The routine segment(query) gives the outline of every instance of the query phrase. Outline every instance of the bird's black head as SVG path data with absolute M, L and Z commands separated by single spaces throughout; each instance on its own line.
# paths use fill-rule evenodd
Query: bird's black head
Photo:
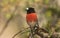
M 27 10 L 27 14 L 34 13 L 35 13 L 35 12 L 34 8 L 30 7 L 25 9 Z

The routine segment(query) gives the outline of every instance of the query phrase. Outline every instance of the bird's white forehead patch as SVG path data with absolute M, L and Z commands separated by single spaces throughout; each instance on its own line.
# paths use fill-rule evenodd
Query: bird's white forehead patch
M 25 8 L 28 10 L 30 8 Z

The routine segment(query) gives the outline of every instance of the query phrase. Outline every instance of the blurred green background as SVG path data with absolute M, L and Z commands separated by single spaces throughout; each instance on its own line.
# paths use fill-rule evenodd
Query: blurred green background
M 15 34 L 21 30 L 26 28 L 29 27 L 26 22 L 26 18 L 24 17 L 26 17 L 26 13 L 25 9 L 28 7 L 34 7 L 38 17 L 38 22 L 40 27 L 46 28 L 49 32 L 49 33 L 53 32 L 51 31 L 51 27 L 54 27 L 57 32 L 60 32 L 60 1 L 59 3 L 60 0 L 0 0 L 0 38 L 12 38 L 14 35 Z M 24 38 L 22 37 L 26 38 L 25 37 L 27 38 L 28 34 L 23 33 L 26 35 L 23 35 L 23 37 L 19 34 L 15 37 L 18 38 Z M 4 32 L 3 30 L 4 28 Z M 27 31 L 26 33 L 28 33 Z

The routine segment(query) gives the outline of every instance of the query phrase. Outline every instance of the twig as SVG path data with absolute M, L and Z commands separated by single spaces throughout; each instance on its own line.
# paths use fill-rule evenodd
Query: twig
M 9 22 L 11 21 L 13 17 L 15 12 L 16 12 L 17 8 L 17 6 L 16 6 L 14 11 L 13 12 L 13 13 L 9 19 L 7 21 L 5 25 L 0 33 L 0 37 L 1 36 L 8 26 Z
M 5 30 L 8 26 L 8 24 L 11 20 L 13 17 L 12 15 L 11 17 L 6 23 L 4 27 L 0 33 L 0 37 L 2 35 Z
M 44 38 L 44 35 L 46 32 L 48 34 L 49 33 L 46 29 L 42 28 L 39 28 L 38 33 L 35 33 L 38 35 L 42 38 Z M 50 36 L 48 35 L 46 36 L 45 37 L 46 37 Z
M 23 34 L 24 32 L 22 31 L 25 31 L 30 27 L 26 28 L 22 30 L 15 34 L 14 35 L 12 38 L 16 38 L 14 37 L 17 36 L 19 33 Z M 21 32 L 22 32 L 23 33 L 21 33 Z

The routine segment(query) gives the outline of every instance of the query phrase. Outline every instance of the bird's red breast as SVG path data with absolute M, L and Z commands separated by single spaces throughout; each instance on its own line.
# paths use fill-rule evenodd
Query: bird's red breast
M 27 22 L 30 22 L 35 21 L 33 22 L 37 21 L 37 17 L 36 13 L 30 13 L 32 14 L 27 14 L 26 17 Z

